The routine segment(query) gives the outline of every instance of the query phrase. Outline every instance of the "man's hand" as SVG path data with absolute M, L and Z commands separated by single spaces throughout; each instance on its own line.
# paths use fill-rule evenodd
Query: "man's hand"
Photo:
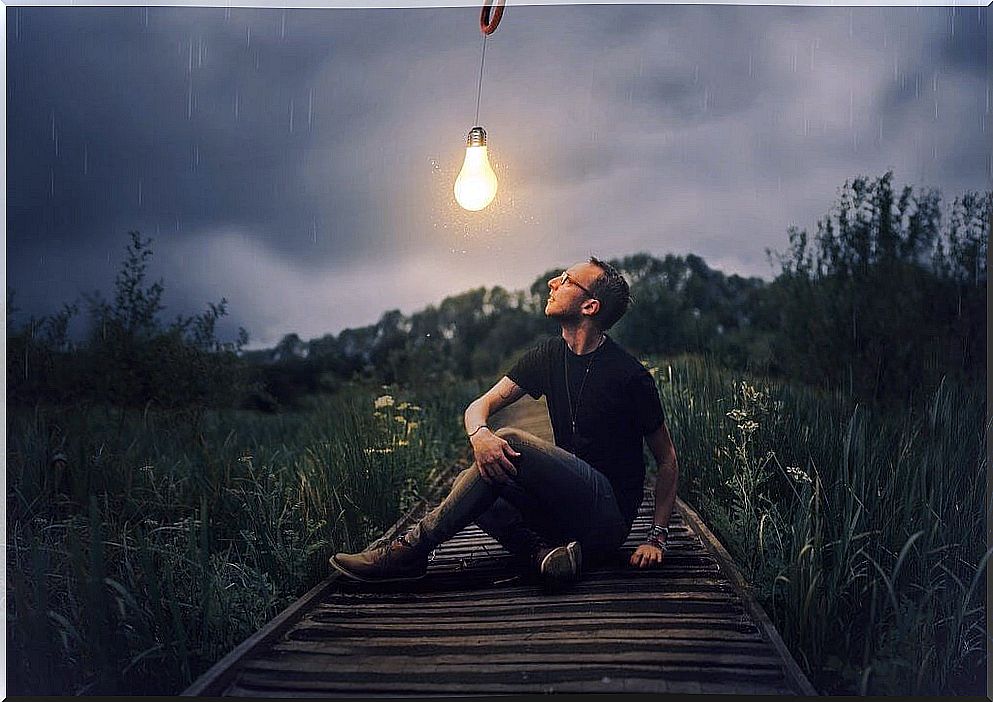
M 655 567 L 661 565 L 663 561 L 663 550 L 653 544 L 647 543 L 640 544 L 630 558 L 629 563 L 632 567 L 643 568 Z
M 482 428 L 470 439 L 476 464 L 482 478 L 489 483 L 505 483 L 518 473 L 510 459 L 522 455 L 513 449 L 507 441 L 497 436 L 486 428 Z

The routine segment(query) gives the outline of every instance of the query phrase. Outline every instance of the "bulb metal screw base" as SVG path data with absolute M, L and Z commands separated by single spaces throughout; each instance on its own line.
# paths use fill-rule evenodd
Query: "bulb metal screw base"
M 480 126 L 474 126 L 467 135 L 467 147 L 475 147 L 486 146 L 486 131 Z

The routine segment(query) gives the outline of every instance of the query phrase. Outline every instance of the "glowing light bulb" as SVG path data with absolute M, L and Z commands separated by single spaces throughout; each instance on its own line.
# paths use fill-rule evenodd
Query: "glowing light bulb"
M 496 176 L 489 162 L 486 143 L 486 133 L 482 127 L 474 126 L 468 134 L 465 159 L 461 170 L 454 184 L 455 197 L 460 206 L 467 210 L 474 211 L 481 210 L 491 203 L 495 196 L 498 185 Z

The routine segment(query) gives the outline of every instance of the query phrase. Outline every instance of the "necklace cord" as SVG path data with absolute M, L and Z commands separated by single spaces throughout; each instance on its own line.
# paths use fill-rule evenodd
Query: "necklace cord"
M 569 352 L 568 345 L 564 345 L 563 351 L 564 377 L 566 388 L 567 402 L 569 409 L 572 434 L 572 448 L 575 449 L 575 440 L 578 411 L 581 401 L 586 382 L 600 349 L 603 345 L 606 339 L 606 335 L 602 335 L 600 341 L 594 351 L 590 353 L 590 359 L 586 368 L 576 401 L 576 405 L 574 409 L 572 402 L 568 366 L 568 356 Z

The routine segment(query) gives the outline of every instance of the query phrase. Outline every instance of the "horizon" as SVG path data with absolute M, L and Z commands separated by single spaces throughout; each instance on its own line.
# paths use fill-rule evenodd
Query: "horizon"
M 446 294 L 441 298 L 410 309 L 396 307 L 383 309 L 373 318 L 366 322 L 331 330 L 311 336 L 305 337 L 293 330 L 288 331 L 281 337 L 268 344 L 262 345 L 254 342 L 250 330 L 246 329 L 249 335 L 249 343 L 242 347 L 244 351 L 256 351 L 273 350 L 287 335 L 297 334 L 301 341 L 305 343 L 331 335 L 336 337 L 346 330 L 373 326 L 379 322 L 384 314 L 397 309 L 406 317 L 419 313 L 432 306 L 436 306 L 447 298 L 460 296 L 481 287 L 488 290 L 498 287 L 502 288 L 512 295 L 521 292 L 525 292 L 543 271 L 537 271 L 523 287 L 509 287 L 498 284 L 478 285 Z M 89 330 L 85 309 L 81 308 L 78 315 L 70 325 L 70 338 L 74 341 L 82 341 Z M 645 251 L 635 251 L 619 255 L 603 257 L 605 261 L 619 260 L 632 256 L 643 254 L 663 260 L 670 255 L 682 258 L 696 254 L 653 253 Z M 727 277 L 741 274 L 724 271 L 712 266 L 705 259 L 701 258 L 710 270 L 719 272 Z M 759 278 L 766 286 L 775 280 L 775 276 L 768 278 L 744 275 L 743 278 Z M 170 289 L 169 280 L 162 279 L 164 287 L 164 298 L 168 298 Z M 169 307 L 167 303 L 162 310 L 162 316 L 168 318 Z M 24 316 L 20 310 L 17 314 L 11 315 L 13 319 Z M 147 283 L 159 280 L 153 276 Z M 81 302 L 79 298 L 65 303 Z M 563 270 L 571 264 L 565 263 Z M 48 314 L 56 312 L 54 307 Z M 151 248 L 154 252 L 154 240 Z M 17 301 L 15 289 L 15 305 Z

